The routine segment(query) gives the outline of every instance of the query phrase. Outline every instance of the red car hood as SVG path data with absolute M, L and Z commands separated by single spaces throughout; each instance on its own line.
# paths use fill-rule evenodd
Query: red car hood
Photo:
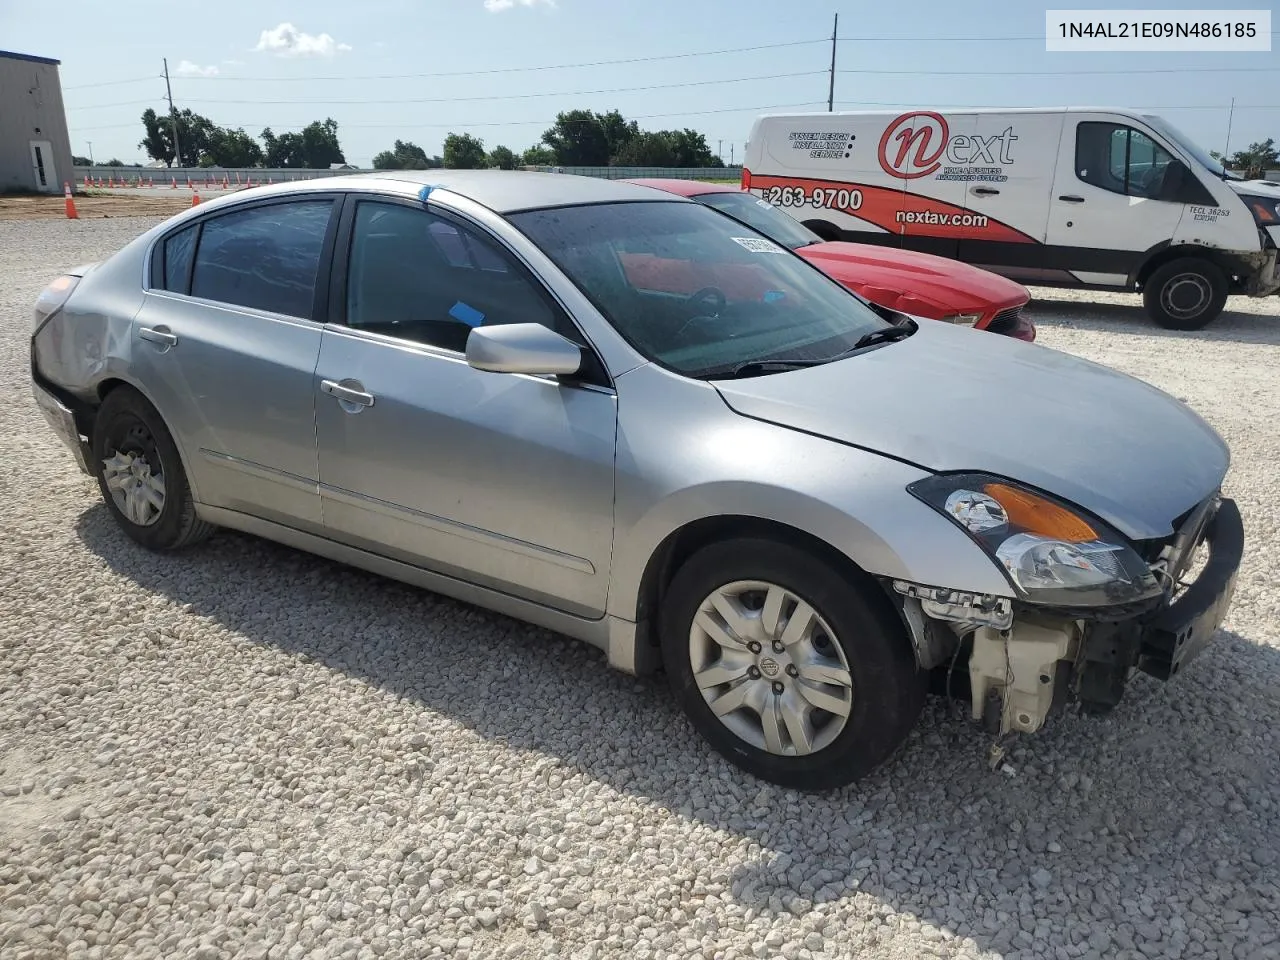
M 1028 291 L 1020 284 L 985 270 L 938 256 L 878 245 L 843 242 L 822 242 L 799 248 L 796 252 L 833 278 L 874 302 L 908 313 L 933 319 L 956 313 L 986 312 L 1026 303 Z

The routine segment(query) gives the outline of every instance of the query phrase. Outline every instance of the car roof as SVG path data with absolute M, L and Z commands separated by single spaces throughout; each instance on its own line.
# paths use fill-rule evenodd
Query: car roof
M 374 173 L 322 178 L 308 182 L 308 186 L 318 189 L 368 188 L 377 185 L 407 194 L 417 194 L 425 187 L 444 189 L 474 201 L 500 214 L 509 214 L 523 210 L 584 204 L 657 200 L 651 190 L 622 181 L 588 176 L 522 171 L 432 169 L 428 170 L 379 171 Z
M 623 182 L 650 187 L 683 197 L 691 197 L 711 193 L 736 193 L 743 192 L 739 185 L 734 185 L 685 179 L 667 178 L 634 178 Z

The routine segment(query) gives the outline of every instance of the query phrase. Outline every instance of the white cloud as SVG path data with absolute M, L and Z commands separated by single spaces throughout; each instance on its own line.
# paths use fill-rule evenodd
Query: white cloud
M 175 75 L 189 77 L 209 77 L 219 75 L 219 68 L 215 65 L 204 67 L 190 61 L 183 59 L 178 65 L 175 71 Z
M 330 35 L 326 33 L 315 35 L 300 31 L 292 23 L 284 22 L 271 29 L 262 31 L 257 45 L 254 49 L 260 52 L 269 52 L 281 57 L 331 57 L 340 52 L 346 52 L 352 49 L 350 45 L 338 42 Z
M 223 65 L 234 66 L 241 66 L 245 65 L 245 62 L 237 59 L 225 59 L 221 61 Z
M 555 0 L 484 0 L 484 8 L 492 13 L 504 12 L 518 6 L 528 8 L 543 5 L 550 7 L 556 7 Z

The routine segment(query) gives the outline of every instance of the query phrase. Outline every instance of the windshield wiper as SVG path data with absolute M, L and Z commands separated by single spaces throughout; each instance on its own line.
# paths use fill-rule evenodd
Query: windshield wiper
M 844 359 L 865 348 L 906 338 L 916 332 L 917 326 L 912 320 L 908 325 L 880 328 L 863 335 L 852 347 L 835 355 L 819 359 L 796 359 L 766 358 L 742 362 L 726 371 L 702 375 L 706 379 L 729 379 L 750 377 L 768 373 L 820 366 Z
M 911 336 L 916 328 L 914 324 L 910 326 L 891 326 L 874 330 L 862 336 L 847 353 L 851 353 L 860 349 L 882 343 L 891 342 Z
M 743 362 L 726 371 L 708 376 L 707 379 L 729 379 L 749 377 L 772 372 L 784 372 L 790 370 L 818 366 L 830 362 L 830 358 L 822 359 L 799 359 L 795 360 L 777 359 L 762 359 Z

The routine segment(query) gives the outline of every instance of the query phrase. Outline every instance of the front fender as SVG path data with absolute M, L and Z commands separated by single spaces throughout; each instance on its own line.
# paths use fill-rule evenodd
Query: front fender
M 1013 596 L 1012 588 L 997 565 L 950 521 L 905 491 L 908 484 L 929 474 L 919 468 L 868 451 L 734 414 L 709 385 L 671 384 L 671 375 L 648 366 L 619 379 L 619 431 L 613 570 L 607 610 L 611 616 L 635 620 L 644 574 L 650 559 L 670 535 L 696 521 L 729 515 L 762 518 L 799 530 L 829 544 L 869 574 L 1007 597 Z M 652 416 L 658 397 L 679 403 L 678 421 Z M 682 442 L 672 442 L 671 422 L 678 422 Z

